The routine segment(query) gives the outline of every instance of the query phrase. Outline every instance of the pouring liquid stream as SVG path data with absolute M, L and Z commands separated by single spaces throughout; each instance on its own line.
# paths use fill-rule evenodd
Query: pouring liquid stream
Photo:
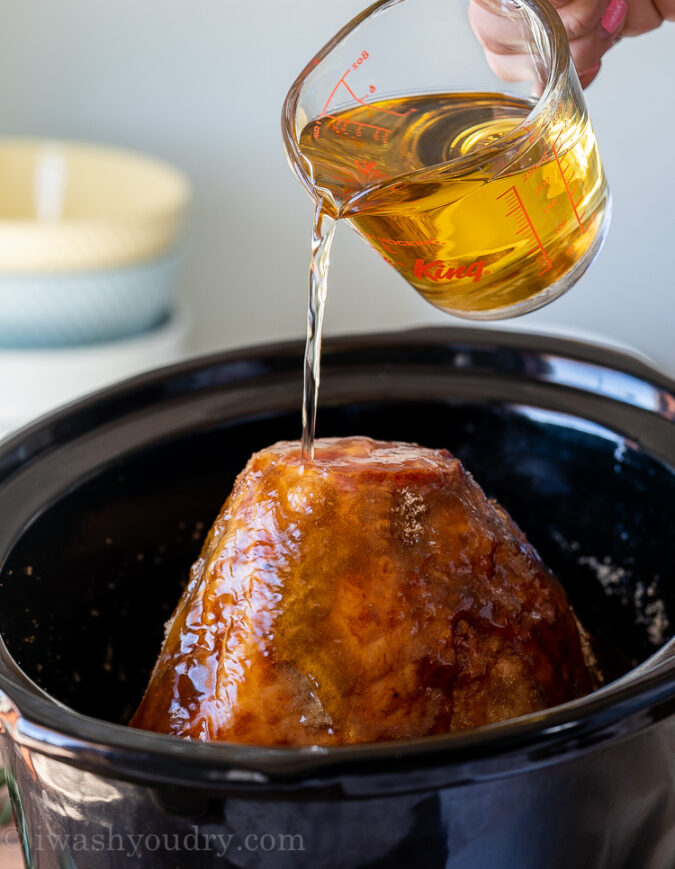
M 320 374 L 321 341 L 326 301 L 330 253 L 336 227 L 338 221 L 325 211 L 323 199 L 319 199 L 316 207 L 312 231 L 312 248 L 309 281 L 309 297 L 307 319 L 307 333 L 304 363 L 304 375 L 302 417 L 303 432 L 302 437 L 302 454 L 304 459 L 312 462 L 314 455 L 314 441 Z

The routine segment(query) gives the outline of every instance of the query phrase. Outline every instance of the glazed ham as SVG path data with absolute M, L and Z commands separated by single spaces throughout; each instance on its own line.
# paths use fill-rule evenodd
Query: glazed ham
M 540 710 L 585 694 L 593 688 L 577 624 L 564 592 L 504 509 L 489 500 L 458 460 L 445 451 L 355 437 L 316 441 L 314 463 L 302 460 L 299 442 L 281 442 L 252 456 L 210 532 L 179 605 L 167 627 L 165 643 L 132 726 L 204 741 L 219 740 L 262 745 L 346 744 L 409 738 L 478 726 Z

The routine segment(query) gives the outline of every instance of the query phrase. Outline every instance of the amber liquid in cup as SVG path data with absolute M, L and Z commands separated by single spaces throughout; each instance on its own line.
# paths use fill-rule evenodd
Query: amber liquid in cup
M 532 112 L 533 102 L 499 94 L 466 93 L 401 97 L 351 109 L 309 122 L 300 134 L 299 149 L 311 171 L 313 184 L 324 196 L 323 208 L 332 216 L 345 219 L 432 304 L 456 314 L 477 317 L 510 314 L 510 309 L 527 303 L 568 272 L 589 251 L 601 228 L 607 202 L 607 187 L 595 139 L 587 115 L 571 103 L 561 108 L 558 117 L 533 127 L 524 147 L 509 166 L 501 168 L 503 142 Z

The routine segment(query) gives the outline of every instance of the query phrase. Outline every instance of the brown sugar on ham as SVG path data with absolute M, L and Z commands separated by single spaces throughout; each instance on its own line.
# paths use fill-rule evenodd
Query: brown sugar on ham
M 593 688 L 577 624 L 562 588 L 504 509 L 489 500 L 460 462 L 444 450 L 353 437 L 316 441 L 314 462 L 303 460 L 298 442 L 282 442 L 252 455 L 212 528 L 182 598 L 168 626 L 165 643 L 132 726 L 204 741 L 217 740 L 266 745 L 347 744 L 417 737 L 473 727 L 541 710 L 587 693 Z

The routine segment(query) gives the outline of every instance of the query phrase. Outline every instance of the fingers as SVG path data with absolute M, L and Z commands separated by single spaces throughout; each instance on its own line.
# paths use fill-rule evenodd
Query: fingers
M 600 68 L 602 57 L 614 43 L 621 30 L 620 25 L 612 34 L 601 25 L 589 33 L 570 41 L 570 50 L 583 87 L 587 87 L 596 76 Z
M 488 62 L 493 72 L 505 81 L 539 80 L 540 76 L 533 63 L 523 31 L 516 21 L 495 13 L 473 2 L 469 8 L 469 17 L 472 28 L 479 38 L 485 50 Z M 597 26 L 592 31 L 576 38 L 570 43 L 573 58 L 579 72 L 582 85 L 588 85 L 598 72 L 602 56 L 609 46 L 606 33 L 600 31 Z M 601 18 L 595 16 L 594 20 L 598 26 Z M 624 0 L 617 0 L 623 4 Z
M 599 73 L 602 57 L 621 36 L 633 36 L 653 30 L 665 20 L 675 21 L 675 0 L 585 0 L 552 0 L 568 34 L 572 56 L 583 87 L 587 87 Z M 492 0 L 472 0 L 469 9 L 469 16 L 472 28 L 485 48 L 488 63 L 495 73 L 506 81 L 537 79 L 538 75 L 528 50 L 526 40 L 518 23 L 499 11 L 499 6 Z
M 627 15 L 628 7 L 626 0 L 610 0 L 603 13 L 600 24 L 601 35 L 606 35 L 611 37 L 619 33 L 624 26 Z
M 586 36 L 596 30 L 602 20 L 605 9 L 605 4 L 594 0 L 553 0 L 552 4 L 556 9 L 566 29 L 570 42 L 578 38 Z
M 623 33 L 628 12 L 627 0 L 610 0 L 606 3 L 595 0 L 553 0 L 569 36 L 571 53 L 583 88 L 587 87 L 599 73 L 602 57 Z M 651 0 L 632 0 L 638 3 L 646 2 L 651 4 Z
M 590 85 L 597 76 L 601 68 L 601 63 L 598 63 L 596 66 L 589 69 L 585 72 L 579 74 L 579 78 L 581 85 L 584 89 Z
M 675 21 L 675 0 L 654 0 L 654 6 L 663 19 L 667 21 Z
M 660 26 L 664 18 L 652 0 L 635 0 L 629 4 L 627 16 L 622 30 L 622 34 L 628 36 L 636 36 L 650 31 Z M 662 5 L 669 5 L 671 14 L 675 8 L 675 4 L 670 0 L 665 0 Z
M 502 55 L 485 50 L 486 58 L 490 67 L 495 74 L 505 82 L 513 82 L 526 81 L 532 78 L 532 65 L 530 56 L 523 54 Z M 543 84 L 539 92 L 543 89 Z
M 497 12 L 492 11 L 477 2 L 472 2 L 468 10 L 470 24 L 483 46 L 490 52 L 497 55 L 508 55 L 528 52 L 528 42 L 521 27 L 517 21 Z
M 484 48 L 487 60 L 493 72 L 505 81 L 519 81 L 537 78 L 528 46 L 521 29 L 516 22 L 500 14 L 495 13 L 476 3 L 471 3 L 469 10 L 469 19 L 472 27 Z

